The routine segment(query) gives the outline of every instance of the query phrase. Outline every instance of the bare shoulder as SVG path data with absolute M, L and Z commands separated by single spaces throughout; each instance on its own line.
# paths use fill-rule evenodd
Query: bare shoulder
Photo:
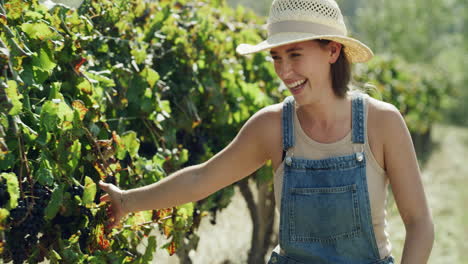
M 385 102 L 369 97 L 367 101 L 369 106 L 368 117 L 369 136 L 378 139 L 378 141 L 383 143 L 388 142 L 394 141 L 395 137 L 405 136 L 409 134 L 405 121 L 402 115 L 398 109 L 393 105 L 389 103 Z
M 284 105 L 281 103 L 277 103 L 279 104 L 275 104 L 267 106 L 261 109 L 252 117 L 253 119 L 258 121 L 259 122 L 281 122 L 282 106 Z
M 249 126 L 259 138 L 264 139 L 271 140 L 271 137 L 276 137 L 280 136 L 281 121 L 282 107 L 282 103 L 279 103 L 265 107 L 261 109 L 252 116 L 247 123 L 246 126 Z
M 392 104 L 378 100 L 369 96 L 367 101 L 369 106 L 368 116 L 369 115 L 368 119 L 369 125 L 376 126 L 383 130 L 386 129 L 390 129 L 395 126 L 400 126 L 398 125 L 404 124 L 404 120 L 401 114 L 397 108 Z
M 263 108 L 253 115 L 250 119 L 246 124 L 246 129 L 250 130 L 254 134 L 257 141 L 258 147 L 262 148 L 266 153 L 268 159 L 272 161 L 274 166 L 280 162 L 282 151 L 282 133 L 281 129 L 282 115 L 282 103 L 278 103 Z

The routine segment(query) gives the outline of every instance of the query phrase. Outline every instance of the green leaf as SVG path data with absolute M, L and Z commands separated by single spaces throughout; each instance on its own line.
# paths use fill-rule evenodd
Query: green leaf
M 59 120 L 58 119 L 58 108 L 56 104 L 50 101 L 46 101 L 42 107 L 40 117 L 41 121 L 42 121 L 41 125 L 45 128 L 47 132 L 56 130 L 57 125 Z
M 106 87 L 115 87 L 116 85 L 113 79 L 107 77 L 103 74 L 108 74 L 111 72 L 107 71 L 98 72 L 92 71 L 88 71 L 87 73 L 86 71 L 86 76 L 90 79 L 94 80 L 99 82 L 101 86 Z
M 46 220 L 50 220 L 54 218 L 58 212 L 61 205 L 63 201 L 64 185 L 62 184 L 54 189 L 52 195 L 51 199 L 45 210 L 45 214 L 44 217 Z
M 140 145 L 140 141 L 137 137 L 137 133 L 133 131 L 128 131 L 121 136 L 122 141 L 129 154 L 132 158 L 136 156 L 138 153 L 138 152 Z
M 177 206 L 177 215 L 182 218 L 182 219 L 187 220 L 191 217 L 192 217 L 194 209 L 194 204 L 192 203 L 187 203 L 180 206 Z
M 10 152 L 5 155 L 4 155 L 3 159 L 0 159 L 0 170 L 6 170 L 11 168 L 15 165 L 16 159 L 15 155 L 11 152 Z
M 55 131 L 58 125 L 62 125 L 63 121 L 73 122 L 73 110 L 64 102 L 60 100 L 56 102 L 49 101 L 45 102 L 43 106 L 42 106 L 40 118 L 41 118 L 43 127 L 49 132 Z
M 81 91 L 86 94 L 91 94 L 92 92 L 92 88 L 91 84 L 88 80 L 84 79 L 83 78 L 82 82 L 80 82 L 77 86 L 77 88 Z
M 5 222 L 8 218 L 9 214 L 9 211 L 3 208 L 0 208 L 0 227 L 1 229 L 1 224 Z
M 51 169 L 46 167 L 40 167 L 36 172 L 36 177 L 37 181 L 43 185 L 52 186 L 54 181 L 54 177 Z
M 10 196 L 10 199 L 8 204 L 7 205 L 7 209 L 11 209 L 16 208 L 17 204 L 17 201 L 19 197 L 19 185 L 17 177 L 14 173 L 1 173 L 0 176 L 6 180 L 7 184 L 7 189 Z
M 68 164 L 71 167 L 72 171 L 75 170 L 76 166 L 78 165 L 81 157 L 81 144 L 79 140 L 75 140 L 70 148 L 69 152 L 70 154 L 68 158 L 69 159 Z
M 52 263 L 59 263 L 61 259 L 62 260 L 61 256 L 54 250 L 52 249 L 50 250 L 50 254 L 49 256 Z
M 46 23 L 25 23 L 21 25 L 21 28 L 30 38 L 40 40 L 44 40 L 52 37 L 55 35 Z
M 7 12 L 7 17 L 11 19 L 17 19 L 21 17 L 23 9 L 25 9 L 29 8 L 29 5 L 27 5 L 21 0 L 11 0 L 5 3 L 5 7 Z
M 89 204 L 93 202 L 94 201 L 97 189 L 95 182 L 89 177 L 87 175 L 85 178 L 85 183 L 83 197 L 83 201 L 82 199 L 83 204 Z
M 61 82 L 53 82 L 50 87 L 49 98 L 50 100 L 55 99 L 63 99 L 63 97 L 60 93 L 60 91 L 62 84 Z
M 10 99 L 13 106 L 10 110 L 9 113 L 11 115 L 16 115 L 20 113 L 23 107 L 23 103 L 19 100 L 23 98 L 23 96 L 22 95 L 18 93 L 17 87 L 17 83 L 13 80 L 9 80 L 7 83 L 6 94 L 9 99 Z
M 170 112 L 171 114 L 170 102 L 166 100 L 162 100 L 161 102 L 160 100 L 160 105 L 159 105 L 162 111 L 163 111 L 169 114 Z
M 155 84 L 160 78 L 159 73 L 154 70 L 148 67 L 147 67 L 140 73 L 143 78 L 145 78 L 151 88 L 153 88 Z
M 153 235 L 148 238 L 147 245 L 144 255 L 142 256 L 141 263 L 149 263 L 152 261 L 154 253 L 156 250 L 157 242 L 156 244 L 156 239 Z
M 53 60 L 52 56 L 48 51 L 43 48 L 41 48 L 39 52 L 39 54 L 35 54 L 32 59 L 33 70 L 38 69 L 48 72 L 51 72 L 57 65 Z
M 44 131 L 40 131 L 39 134 L 38 139 L 37 137 L 36 141 L 39 145 L 44 146 L 49 142 L 51 138 L 51 134 L 49 133 Z

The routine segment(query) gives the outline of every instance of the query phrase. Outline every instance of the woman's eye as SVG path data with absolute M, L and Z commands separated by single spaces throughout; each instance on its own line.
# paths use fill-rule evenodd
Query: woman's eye
M 294 53 L 290 55 L 292 56 L 290 57 L 299 57 L 300 55 L 301 54 Z

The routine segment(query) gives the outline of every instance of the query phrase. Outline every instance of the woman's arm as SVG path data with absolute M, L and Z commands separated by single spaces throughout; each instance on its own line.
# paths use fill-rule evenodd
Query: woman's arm
M 421 179 L 421 175 L 411 137 L 404 120 L 399 111 L 394 106 L 389 106 L 382 114 L 385 121 L 381 131 L 384 139 L 384 160 L 386 169 L 398 209 L 405 225 L 406 235 L 401 264 L 412 264 L 427 263 L 433 245 L 434 237 L 434 228 L 431 215 L 426 198 Z
M 176 172 L 160 181 L 150 185 L 134 189 L 123 191 L 111 184 L 100 183 L 100 187 L 107 192 L 100 200 L 111 202 L 111 208 L 109 212 L 109 225 L 114 226 L 118 224 L 123 216 L 130 212 L 146 210 L 167 208 L 186 203 L 200 200 L 222 188 L 242 179 L 252 173 L 264 164 L 269 158 L 267 147 L 272 130 L 279 129 L 279 124 L 276 129 L 269 111 L 262 110 L 249 119 L 232 142 L 224 149 L 209 160 L 201 164 L 188 167 Z

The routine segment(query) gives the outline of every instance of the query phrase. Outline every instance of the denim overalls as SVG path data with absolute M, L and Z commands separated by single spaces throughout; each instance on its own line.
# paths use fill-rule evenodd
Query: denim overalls
M 291 151 L 294 144 L 294 121 L 293 117 L 295 109 L 293 96 L 286 98 L 283 105 L 282 127 L 283 131 L 284 165 L 279 236 L 279 242 L 284 255 L 273 252 L 267 264 L 300 264 L 304 263 L 323 264 L 335 263 L 352 264 L 393 264 L 394 259 L 390 256 L 381 261 L 375 239 L 371 217 L 369 198 L 366 179 L 366 157 L 364 152 L 365 134 L 365 117 L 363 97 L 360 93 L 352 98 L 352 141 L 355 147 L 355 153 L 345 156 L 332 157 L 320 160 L 311 160 L 294 157 Z

